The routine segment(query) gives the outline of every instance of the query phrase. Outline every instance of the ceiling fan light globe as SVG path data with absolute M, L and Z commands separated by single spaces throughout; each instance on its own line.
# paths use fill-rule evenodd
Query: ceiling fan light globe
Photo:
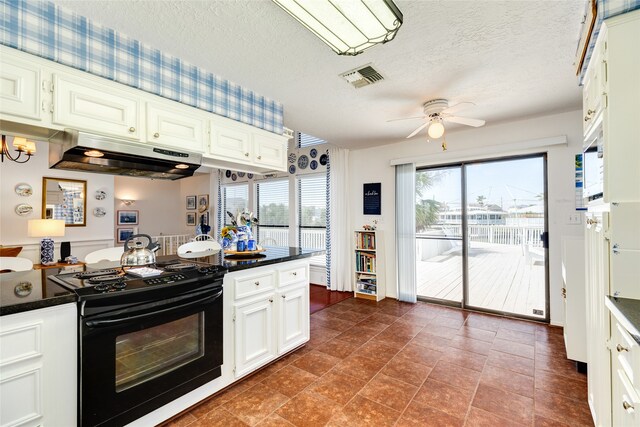
M 429 127 L 427 132 L 430 138 L 436 139 L 441 138 L 444 134 L 445 130 L 444 125 L 440 122 L 433 122 Z

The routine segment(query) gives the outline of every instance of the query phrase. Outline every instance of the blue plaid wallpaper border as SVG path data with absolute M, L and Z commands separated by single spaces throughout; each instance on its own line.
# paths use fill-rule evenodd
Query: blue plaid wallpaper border
M 579 76 L 579 84 L 582 85 L 584 80 L 585 73 L 594 49 L 600 30 L 602 24 L 604 20 L 615 16 L 630 12 L 637 9 L 640 9 L 640 0 L 597 0 L 596 22 L 592 31 L 582 67 Z
M 0 18 L 0 44 L 13 48 L 157 95 L 282 135 L 284 114 L 282 104 L 264 97 L 254 92 L 144 44 L 62 8 L 48 1 L 36 0 L 0 0 L 2 11 Z

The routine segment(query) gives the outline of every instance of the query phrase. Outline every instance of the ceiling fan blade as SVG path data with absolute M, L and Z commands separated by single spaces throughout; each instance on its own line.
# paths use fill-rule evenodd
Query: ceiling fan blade
M 386 121 L 389 122 L 400 121 L 405 120 L 422 119 L 426 117 L 426 116 L 422 115 L 424 116 L 419 116 L 403 118 L 400 118 L 388 120 Z
M 449 107 L 443 110 L 441 113 L 448 114 L 452 114 L 475 105 L 475 103 L 471 102 L 462 102 L 455 105 Z
M 422 130 L 423 129 L 428 126 L 430 122 L 426 122 L 413 131 L 411 134 L 406 137 L 407 139 L 412 137 Z
M 443 118 L 443 120 L 450 122 L 457 123 L 465 125 L 474 127 L 478 127 L 483 126 L 486 122 L 483 120 L 468 118 L 453 116 L 448 116 Z

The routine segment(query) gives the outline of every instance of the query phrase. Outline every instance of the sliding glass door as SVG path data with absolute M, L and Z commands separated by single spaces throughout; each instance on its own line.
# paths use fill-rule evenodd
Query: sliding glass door
M 416 276 L 418 297 L 433 299 L 461 304 L 463 295 L 463 273 L 462 202 L 462 166 L 449 167 L 416 171 Z
M 416 172 L 416 201 L 417 292 L 419 297 L 448 303 L 455 302 L 464 307 L 548 321 L 546 202 L 546 157 L 542 155 L 464 163 L 444 168 L 421 169 Z

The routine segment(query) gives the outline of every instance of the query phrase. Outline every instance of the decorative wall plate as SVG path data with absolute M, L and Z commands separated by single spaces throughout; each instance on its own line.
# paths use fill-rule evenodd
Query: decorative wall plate
M 237 176 L 242 178 L 243 177 L 245 176 L 245 172 L 237 172 Z
M 317 169 L 318 165 L 318 162 L 316 160 L 312 160 L 310 163 L 310 168 L 313 170 Z
M 19 283 L 14 287 L 14 294 L 19 297 L 23 298 L 31 294 L 33 287 L 32 283 L 27 281 L 23 281 Z
M 312 158 L 316 158 L 317 154 L 317 149 L 314 148 L 310 150 L 310 157 Z
M 305 155 L 301 155 L 298 160 L 298 168 L 302 170 L 307 168 L 309 162 L 309 158 Z
M 248 179 L 253 179 L 254 175 L 253 173 L 248 173 L 247 176 Z
M 230 178 L 232 174 L 233 173 L 229 170 L 226 170 L 225 175 L 228 178 Z
M 93 215 L 97 217 L 104 217 L 106 214 L 106 209 L 102 207 L 95 207 L 93 211 Z
M 18 215 L 23 216 L 29 215 L 33 212 L 33 208 L 31 205 L 27 204 L 20 204 L 16 206 L 15 211 Z
M 297 158 L 296 154 L 294 153 L 289 153 L 288 158 L 289 163 L 295 163 Z
M 234 172 L 231 176 L 232 181 L 236 181 L 237 180 L 237 176 Z
M 326 165 L 328 161 L 328 155 L 326 154 L 322 154 L 319 160 L 321 165 Z
M 105 191 L 101 190 L 97 190 L 95 193 L 95 199 L 98 200 L 105 200 L 107 195 Z
M 26 183 L 20 183 L 15 186 L 15 193 L 19 195 L 25 197 L 31 196 L 33 193 L 32 186 Z
M 296 166 L 292 164 L 292 165 L 289 166 L 289 170 L 288 168 L 290 174 L 295 174 L 296 170 Z

